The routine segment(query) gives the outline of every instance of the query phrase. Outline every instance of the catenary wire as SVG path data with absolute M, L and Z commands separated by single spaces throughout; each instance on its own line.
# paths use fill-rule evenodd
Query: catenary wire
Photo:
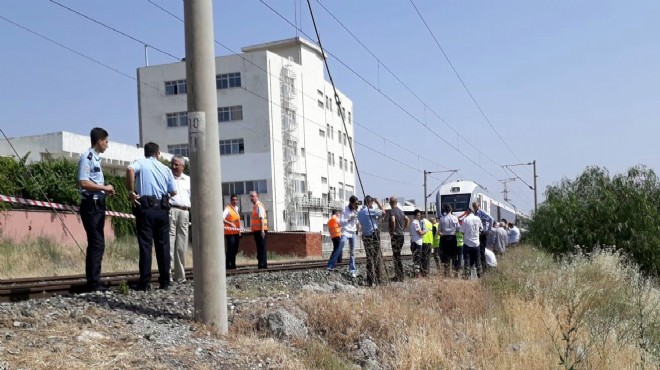
M 490 127 L 513 156 L 516 160 L 521 161 L 506 141 L 492 123 L 481 106 L 476 99 L 454 66 L 444 49 L 439 42 L 434 33 L 431 29 L 423 16 L 415 4 L 413 0 L 409 0 L 414 9 L 428 31 L 447 62 L 476 107 Z
M 234 55 L 238 56 L 244 61 L 249 63 L 282 82 L 281 78 L 245 57 L 236 51 L 217 40 L 213 41 Z M 447 168 L 447 167 L 429 159 L 409 149 L 403 147 L 397 143 L 389 139 L 378 134 L 377 135 L 388 142 L 406 151 L 435 165 L 439 168 Z M 162 11 L 181 22 L 185 22 L 182 18 L 151 0 L 146 1 Z M 295 87 L 294 88 L 295 90 L 300 92 L 305 96 L 313 100 L 316 98 Z M 353 123 L 372 132 L 375 131 L 370 130 L 364 125 L 360 124 L 359 121 L 353 120 Z
M 106 68 L 120 75 L 137 82 L 156 91 L 164 96 L 160 88 L 157 87 L 143 81 L 139 81 L 134 77 L 123 72 L 107 64 L 86 55 L 42 34 L 32 30 L 5 17 L 0 14 L 0 19 L 7 21 L 9 23 L 48 41 L 73 53 L 93 62 Z M 415 171 L 423 171 L 420 169 L 416 168 L 392 158 L 386 154 L 368 146 L 368 145 L 360 143 L 356 141 L 356 143 L 389 159 L 394 160 L 403 165 L 410 168 Z M 269 99 L 244 87 L 240 88 L 264 100 L 269 101 Z M 312 123 L 320 127 L 326 127 L 297 113 L 296 115 L 301 117 L 308 122 Z M 308 153 L 322 160 L 326 160 L 326 158 L 312 153 Z M 258 133 L 260 133 L 247 127 L 242 128 Z M 180 101 L 185 101 L 185 99 L 177 96 Z M 270 102 L 278 107 L 282 107 L 274 102 Z M 274 138 L 278 142 L 283 143 L 282 141 Z

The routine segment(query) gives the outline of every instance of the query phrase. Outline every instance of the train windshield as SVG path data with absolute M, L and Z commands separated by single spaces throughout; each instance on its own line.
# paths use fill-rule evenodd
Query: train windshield
M 449 204 L 452 208 L 452 212 L 463 212 L 467 210 L 470 205 L 471 194 L 453 194 L 449 195 L 441 195 L 441 206 L 445 204 Z

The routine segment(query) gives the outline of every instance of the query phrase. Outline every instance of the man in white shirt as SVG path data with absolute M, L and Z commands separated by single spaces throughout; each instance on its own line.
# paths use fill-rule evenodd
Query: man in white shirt
M 181 283 L 185 282 L 185 260 L 188 244 L 188 234 L 190 222 L 191 190 L 190 177 L 183 173 L 185 165 L 185 158 L 177 155 L 172 158 L 171 163 L 171 167 L 176 186 L 176 195 L 170 198 L 170 251 L 172 275 L 174 281 Z
M 423 242 L 423 235 L 428 231 L 423 227 L 424 223 L 420 222 L 421 218 L 421 211 L 418 209 L 416 209 L 413 214 L 413 219 L 410 226 L 411 250 L 413 254 L 413 265 L 415 276 L 419 275 L 421 271 L 422 256 L 423 250 L 422 246 Z
M 483 229 L 482 221 L 479 217 L 475 216 L 472 210 L 469 207 L 467 211 L 468 215 L 463 220 L 460 229 L 464 237 L 464 241 L 463 254 L 467 276 L 469 276 L 472 267 L 476 267 L 477 271 L 477 276 L 481 278 L 481 264 L 480 241 L 480 235 Z
M 520 240 L 520 231 L 518 227 L 511 223 L 508 224 L 509 227 L 508 236 L 508 245 L 511 246 L 515 246 L 519 244 Z

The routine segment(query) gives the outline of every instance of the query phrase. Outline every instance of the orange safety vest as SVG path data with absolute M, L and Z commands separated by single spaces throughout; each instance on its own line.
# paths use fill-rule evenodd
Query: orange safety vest
M 263 207 L 263 204 L 259 201 L 258 200 L 254 206 L 253 205 L 253 210 L 251 220 L 251 229 L 253 232 L 256 231 L 261 231 L 261 221 L 258 214 L 258 208 L 259 206 Z M 267 214 L 264 214 L 263 223 L 264 225 L 263 230 L 266 231 L 268 230 L 267 218 Z M 266 213 L 265 208 L 264 206 L 264 213 Z
M 240 233 L 240 216 L 235 210 L 232 206 L 227 206 L 226 208 L 229 212 L 225 220 L 232 224 L 234 228 L 230 228 L 225 224 L 224 231 L 225 235 L 236 235 Z
M 341 227 L 339 223 L 338 219 L 336 216 L 332 216 L 328 221 L 327 226 L 328 224 L 328 229 L 330 233 L 331 239 L 333 239 L 337 237 L 341 237 Z

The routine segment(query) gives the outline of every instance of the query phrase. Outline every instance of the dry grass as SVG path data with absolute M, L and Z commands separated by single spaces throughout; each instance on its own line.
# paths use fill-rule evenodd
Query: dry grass
M 80 247 L 59 245 L 48 239 L 37 239 L 30 242 L 15 244 L 10 241 L 0 239 L 0 279 L 5 279 L 42 276 L 61 276 L 85 273 L 85 257 L 86 245 L 83 241 Z M 107 243 L 102 265 L 102 272 L 115 272 L 138 271 L 139 252 L 136 237 L 115 240 Z M 269 261 L 300 261 L 309 260 L 314 258 L 303 258 L 291 255 L 268 254 Z M 237 264 L 242 265 L 256 264 L 256 256 L 247 256 L 241 252 L 237 255 Z M 192 244 L 187 252 L 186 261 L 186 267 L 193 267 Z M 154 251 L 152 258 L 152 268 L 157 270 L 157 264 Z

